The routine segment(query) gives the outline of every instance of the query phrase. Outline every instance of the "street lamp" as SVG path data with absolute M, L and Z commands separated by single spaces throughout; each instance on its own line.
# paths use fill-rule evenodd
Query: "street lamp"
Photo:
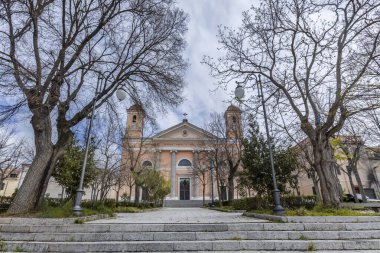
M 117 98 L 118 98 L 119 101 L 123 101 L 126 97 L 126 93 L 122 88 L 118 88 L 120 89 L 117 89 L 115 93 Z
M 86 135 L 86 139 L 85 154 L 82 166 L 80 181 L 79 187 L 78 188 L 76 192 L 76 195 L 73 209 L 73 213 L 78 216 L 82 214 L 82 209 L 80 205 L 84 191 L 83 188 L 84 177 L 87 163 L 89 146 L 90 142 L 92 126 L 93 122 L 96 103 L 98 100 L 100 91 L 100 87 L 102 82 L 102 78 L 98 78 L 97 85 L 96 84 L 95 98 L 93 103 L 92 108 L 89 125 Z
M 211 187 L 211 207 L 214 207 L 215 206 L 214 199 L 214 180 L 213 176 L 214 170 L 214 165 L 213 160 L 210 160 L 210 171 Z
M 98 78 L 95 94 L 95 98 L 92 107 L 89 125 L 86 135 L 86 139 L 85 154 L 82 166 L 80 181 L 79 187 L 78 188 L 76 192 L 76 195 L 73 209 L 73 213 L 78 216 L 82 215 L 82 209 L 80 205 L 84 191 L 83 188 L 84 177 L 88 158 L 88 154 L 92 128 L 95 111 L 96 105 L 96 103 L 99 99 L 99 95 L 101 88 L 103 85 L 103 78 L 102 76 Z M 126 93 L 120 88 L 116 91 L 116 95 L 119 101 L 123 101 L 126 97 Z
M 273 190 L 274 203 L 275 205 L 273 211 L 274 214 L 278 215 L 282 215 L 285 213 L 285 209 L 281 206 L 280 193 L 280 192 L 277 186 L 276 176 L 274 166 L 272 151 L 271 143 L 270 142 L 271 138 L 270 137 L 268 125 L 266 112 L 265 101 L 263 93 L 261 79 L 260 75 L 259 75 L 257 80 L 256 76 L 255 76 L 257 87 L 258 85 L 258 93 L 262 103 L 266 132 L 268 143 L 269 152 L 269 156 L 271 167 L 272 172 Z M 238 84 L 235 90 L 235 97 L 238 101 L 242 102 L 242 98 L 244 97 L 244 88 L 240 85 Z M 246 105 L 247 107 L 251 109 L 250 107 Z

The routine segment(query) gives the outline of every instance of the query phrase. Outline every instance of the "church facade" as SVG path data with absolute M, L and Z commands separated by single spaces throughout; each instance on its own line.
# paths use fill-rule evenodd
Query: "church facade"
M 164 179 L 170 181 L 170 194 L 166 196 L 165 200 L 202 200 L 204 194 L 205 200 L 210 200 L 213 195 L 215 199 L 219 199 L 215 172 L 214 171 L 213 150 L 217 142 L 217 137 L 205 130 L 189 122 L 186 118 L 181 122 L 149 137 L 144 136 L 144 122 L 145 114 L 141 107 L 134 105 L 127 110 L 128 114 L 126 131 L 123 142 L 122 163 L 123 169 L 127 175 L 132 174 L 131 171 L 138 171 L 144 168 L 154 169 L 160 171 Z M 232 131 L 241 120 L 241 112 L 239 108 L 231 105 L 226 110 L 224 116 L 226 134 L 227 138 L 233 138 Z M 126 187 L 125 191 L 131 199 L 139 198 L 144 200 L 144 193 L 142 188 L 130 185 Z

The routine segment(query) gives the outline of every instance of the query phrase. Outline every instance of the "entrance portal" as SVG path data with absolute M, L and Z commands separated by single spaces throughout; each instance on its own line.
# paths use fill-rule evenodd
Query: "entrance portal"
M 190 178 L 180 178 L 180 200 L 190 200 Z

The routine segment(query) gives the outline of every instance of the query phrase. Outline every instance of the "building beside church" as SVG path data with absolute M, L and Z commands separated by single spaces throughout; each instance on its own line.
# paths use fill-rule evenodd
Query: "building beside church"
M 335 136 L 340 138 L 344 144 L 352 150 L 359 147 L 359 158 L 357 161 L 357 169 L 364 191 L 368 197 L 373 199 L 380 198 L 380 185 L 379 181 L 380 175 L 380 147 L 366 147 L 361 137 L 359 136 Z M 310 169 L 310 162 L 307 161 L 305 154 L 308 153 L 311 158 L 312 156 L 312 149 L 311 145 L 307 139 L 306 139 L 295 148 L 298 150 L 300 161 L 304 169 L 298 173 L 298 190 L 292 189 L 294 194 L 309 195 L 316 195 L 319 189 L 318 177 L 315 171 Z M 353 172 L 352 173 L 352 186 L 348 174 L 348 163 L 347 159 L 335 159 L 335 169 L 334 173 L 338 179 L 340 191 L 344 194 L 360 194 L 358 183 Z M 337 147 L 335 155 L 342 156 L 342 149 Z M 316 183 L 318 187 L 315 187 Z M 303 151 L 300 150 L 302 147 Z
M 168 200 L 201 200 L 205 191 L 205 199 L 209 200 L 213 192 L 215 199 L 218 199 L 217 192 L 217 185 L 215 177 L 215 173 L 211 173 L 213 170 L 213 161 L 210 155 L 213 146 L 217 137 L 203 129 L 189 122 L 186 118 L 181 122 L 162 131 L 152 136 L 144 136 L 144 110 L 135 104 L 128 109 L 127 124 L 126 131 L 123 142 L 122 163 L 123 169 L 127 174 L 131 174 L 131 170 L 139 171 L 142 168 L 148 168 L 158 170 L 165 179 L 170 181 L 170 194 L 165 198 Z M 225 112 L 224 117 L 226 128 L 226 137 L 233 140 L 237 125 L 240 125 L 241 117 L 241 111 L 237 106 L 230 105 Z M 137 197 L 144 198 L 144 194 L 143 189 L 126 185 L 125 191 L 133 200 Z

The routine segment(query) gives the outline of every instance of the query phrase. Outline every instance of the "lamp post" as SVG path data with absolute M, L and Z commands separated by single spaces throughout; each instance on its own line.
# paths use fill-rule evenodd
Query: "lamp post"
M 258 93 L 260 98 L 261 96 L 261 101 L 263 109 L 264 119 L 268 144 L 269 152 L 269 156 L 271 167 L 272 174 L 273 188 L 274 205 L 273 213 L 277 215 L 282 215 L 285 213 L 285 209 L 282 207 L 280 197 L 280 192 L 277 185 L 276 177 L 276 173 L 274 168 L 274 164 L 271 144 L 270 142 L 271 138 L 270 137 L 266 111 L 264 95 L 263 94 L 261 79 L 260 75 L 259 75 L 257 80 L 256 76 L 255 76 L 257 87 L 258 85 Z M 241 99 L 244 97 L 244 88 L 240 85 L 238 84 L 235 90 L 235 96 L 237 100 L 242 101 Z M 251 109 L 250 107 L 246 105 L 247 107 Z
M 214 167 L 213 160 L 210 160 L 210 171 L 211 187 L 211 206 L 213 207 L 215 206 L 214 201 L 214 184 L 213 173 Z
M 83 185 L 85 173 L 88 157 L 88 153 L 91 135 L 91 133 L 93 122 L 96 103 L 98 101 L 101 83 L 102 83 L 102 78 L 98 78 L 95 94 L 95 98 L 92 107 L 91 115 L 88 130 L 87 128 L 86 139 L 85 154 L 82 166 L 80 181 L 79 187 L 78 188 L 76 192 L 76 195 L 73 209 L 73 213 L 78 216 L 82 214 L 82 209 L 80 205 L 84 191 L 83 189 Z

